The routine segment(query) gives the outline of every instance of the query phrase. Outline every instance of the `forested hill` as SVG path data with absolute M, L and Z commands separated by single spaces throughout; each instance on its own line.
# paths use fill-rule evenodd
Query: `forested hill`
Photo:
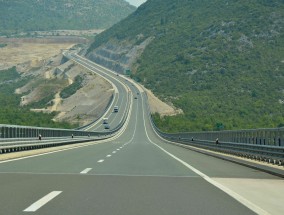
M 184 115 L 160 119 L 156 114 L 155 119 L 159 126 L 168 131 L 214 130 L 284 126 L 284 0 L 177 0 L 149 0 L 126 19 L 99 35 L 89 51 L 90 52 L 108 41 L 113 43 L 122 44 L 126 42 L 139 44 L 148 38 L 154 38 L 144 51 L 142 55 L 133 66 L 133 76 L 148 88 L 152 89 L 159 97 L 171 102 L 184 111 Z
M 124 18 L 134 11 L 136 8 L 123 0 L 0 0 L 0 32 L 29 31 L 45 30 L 72 29 L 104 29 L 109 27 L 120 20 Z

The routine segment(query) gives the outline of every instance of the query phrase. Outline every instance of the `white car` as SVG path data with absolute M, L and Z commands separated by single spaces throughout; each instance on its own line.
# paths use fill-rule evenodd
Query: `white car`
M 103 118 L 103 124 L 108 124 L 108 118 Z

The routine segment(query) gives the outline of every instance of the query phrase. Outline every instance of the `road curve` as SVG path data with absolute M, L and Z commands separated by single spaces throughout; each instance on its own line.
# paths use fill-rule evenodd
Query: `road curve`
M 0 162 L 1 191 L 0 196 L 1 214 L 23 214 L 32 212 L 36 214 L 71 214 L 98 215 L 103 214 L 128 215 L 151 214 L 155 215 L 220 214 L 282 214 L 283 210 L 284 188 L 282 179 L 268 174 L 202 154 L 170 144 L 158 137 L 151 126 L 145 93 L 128 81 L 124 81 L 132 94 L 130 117 L 123 132 L 111 139 L 102 141 L 95 144 L 62 151 L 5 162 Z M 106 69 L 102 69 L 105 75 L 112 74 Z

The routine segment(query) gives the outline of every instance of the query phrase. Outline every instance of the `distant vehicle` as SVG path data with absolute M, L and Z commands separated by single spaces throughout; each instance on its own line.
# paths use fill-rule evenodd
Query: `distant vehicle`
M 137 95 L 139 95 L 139 92 L 137 92 Z
M 137 99 L 137 96 L 135 96 L 134 99 Z
M 110 129 L 110 125 L 109 124 L 105 124 L 104 128 L 106 129 Z
M 118 106 L 114 106 L 114 112 L 118 112 L 119 109 Z
M 103 124 L 108 124 L 108 118 L 103 118 Z

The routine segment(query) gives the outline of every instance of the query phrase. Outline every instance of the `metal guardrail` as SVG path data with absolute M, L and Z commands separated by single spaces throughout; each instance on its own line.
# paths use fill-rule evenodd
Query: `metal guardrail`
M 126 121 L 128 117 L 130 108 L 131 98 L 130 94 L 128 94 L 128 104 L 125 111 L 122 119 L 118 125 L 111 130 L 102 132 L 94 132 L 78 130 L 63 129 L 59 129 L 36 127 L 27 126 L 7 125 L 0 125 L 0 154 L 20 151 L 37 149 L 51 147 L 87 142 L 106 139 L 112 137 L 122 128 Z M 41 134 L 42 140 L 37 139 Z
M 15 141 L 17 142 L 12 142 L 12 144 L 6 144 L 8 143 L 1 144 L 0 149 L 0 154 L 15 152 L 30 150 L 46 148 L 51 147 L 62 146 L 66 145 L 82 143 L 94 141 L 99 139 L 89 138 L 76 138 L 72 139 L 68 138 L 63 139 L 65 140 L 61 140 L 43 141 L 30 141 L 26 142 L 20 141 L 21 142 Z M 100 140 L 108 138 L 106 137 L 101 137 Z
M 283 146 L 284 146 L 284 128 L 274 128 L 270 129 L 266 128 L 265 128 L 260 129 L 237 130 L 227 131 L 221 131 L 201 132 L 197 132 L 179 133 L 171 134 L 169 135 L 184 138 L 191 138 L 203 140 L 209 140 L 213 141 L 217 139 L 218 137 L 219 141 L 226 142 L 243 143 L 257 145 Z
M 58 146 L 85 142 L 106 139 L 114 136 L 122 128 L 126 121 L 129 115 L 130 106 L 132 102 L 130 93 L 127 93 L 128 99 L 127 106 L 124 112 L 123 117 L 119 123 L 116 127 L 110 130 L 102 132 L 87 131 L 72 129 L 61 129 L 47 128 L 27 126 L 7 125 L 0 124 L 0 154 L 25 150 L 29 150 L 41 148 Z M 39 138 L 40 135 L 43 139 L 41 140 L 56 138 L 50 142 L 48 141 L 41 141 L 33 142 L 34 138 Z M 69 140 L 73 135 L 74 139 Z M 57 138 L 61 138 L 60 142 Z M 82 139 L 77 140 L 78 137 Z M 30 141 L 24 141 L 28 139 Z
M 197 147 L 220 152 L 244 157 L 281 165 L 284 165 L 284 128 L 268 129 L 255 129 L 247 130 L 225 131 L 201 132 L 175 133 L 166 133 L 161 131 L 156 125 L 151 115 L 149 104 L 148 105 L 148 112 L 153 129 L 154 129 L 159 136 L 167 140 L 185 145 L 191 145 Z M 148 99 L 147 93 L 145 94 L 147 99 Z

